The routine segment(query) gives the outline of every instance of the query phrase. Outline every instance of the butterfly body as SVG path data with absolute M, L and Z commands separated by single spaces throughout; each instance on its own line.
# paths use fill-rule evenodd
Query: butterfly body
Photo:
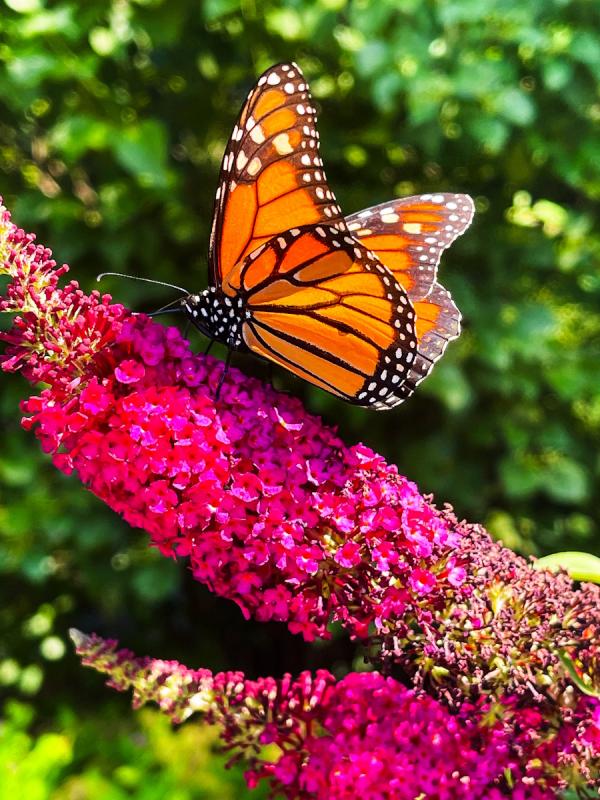
M 184 312 L 193 325 L 204 335 L 213 340 L 218 341 L 226 345 L 232 350 L 247 350 L 242 334 L 242 326 L 245 315 L 243 298 L 239 296 L 235 298 L 230 297 L 217 287 L 210 287 L 198 294 L 190 294 L 182 299 L 181 306 Z
M 440 254 L 470 225 L 474 206 L 469 196 L 457 194 L 428 194 L 394 201 L 344 217 L 327 182 L 320 157 L 316 115 L 307 85 L 299 67 L 293 63 L 273 66 L 260 77 L 244 105 L 224 155 L 216 198 L 209 252 L 210 286 L 204 292 L 183 297 L 182 310 L 201 332 L 235 350 L 248 350 L 281 366 L 318 387 L 355 404 L 387 411 L 406 399 L 444 353 L 447 343 L 460 334 L 460 314 L 448 292 L 436 281 Z

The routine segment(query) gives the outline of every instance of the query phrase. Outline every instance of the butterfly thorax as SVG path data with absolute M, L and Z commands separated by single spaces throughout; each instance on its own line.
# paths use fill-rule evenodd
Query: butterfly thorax
M 224 343 L 231 349 L 238 350 L 246 348 L 242 334 L 242 326 L 245 315 L 244 305 L 242 297 L 230 297 L 220 289 L 215 287 L 210 287 L 200 293 L 186 296 L 181 301 L 183 310 L 189 319 L 203 334 L 212 339 Z

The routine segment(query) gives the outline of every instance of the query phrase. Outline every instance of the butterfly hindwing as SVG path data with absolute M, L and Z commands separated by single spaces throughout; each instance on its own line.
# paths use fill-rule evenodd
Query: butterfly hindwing
M 374 251 L 407 291 L 412 300 L 425 297 L 435 284 L 439 262 L 442 254 L 471 224 L 474 211 L 473 201 L 468 195 L 438 193 L 404 198 L 375 206 L 347 217 L 346 221 L 348 228 L 365 246 Z
M 256 249 L 227 278 L 225 290 L 243 297 L 246 314 L 242 330 L 245 343 L 252 351 L 277 363 L 310 382 L 351 402 L 375 408 L 388 408 L 388 399 L 401 395 L 415 357 L 416 344 L 414 311 L 406 293 L 377 257 L 352 237 L 331 226 L 318 225 L 291 229 Z
M 449 342 L 460 335 L 461 327 L 461 315 L 450 294 L 444 287 L 436 282 L 426 298 L 418 301 L 412 301 L 416 319 L 417 348 L 415 356 L 400 391 L 387 398 L 388 407 L 392 408 L 407 399 L 421 382 L 428 376 L 436 362 L 442 357 Z
M 322 222 L 345 230 L 345 224 L 338 205 L 327 183 L 319 151 L 319 138 L 316 129 L 316 112 L 303 74 L 295 63 L 275 65 L 262 75 L 248 97 L 232 134 L 223 159 L 215 206 L 209 256 L 212 285 L 219 286 L 232 268 L 261 244 L 291 228 Z

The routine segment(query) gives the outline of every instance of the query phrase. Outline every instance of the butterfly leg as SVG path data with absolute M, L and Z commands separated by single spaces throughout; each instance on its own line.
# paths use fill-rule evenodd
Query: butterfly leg
M 228 349 L 226 360 L 221 374 L 219 380 L 215 395 L 215 400 L 218 400 L 221 389 L 229 368 L 232 355 L 232 351 Z
M 215 341 L 214 339 L 211 339 L 208 344 L 204 352 L 204 355 L 208 355 Z

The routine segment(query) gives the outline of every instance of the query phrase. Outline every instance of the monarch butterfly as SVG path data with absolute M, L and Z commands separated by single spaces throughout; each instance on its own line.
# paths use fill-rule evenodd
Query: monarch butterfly
M 460 314 L 448 292 L 435 280 L 441 253 L 471 224 L 474 203 L 463 194 L 425 194 L 380 205 L 345 218 L 326 180 L 319 149 L 315 112 L 304 76 L 296 63 L 276 65 L 265 72 L 251 91 L 234 128 L 222 162 L 213 219 L 209 253 L 210 285 L 204 292 L 182 297 L 182 310 L 201 332 L 235 350 L 248 350 L 282 366 L 315 385 L 354 404 L 385 411 L 406 400 L 444 352 L 448 341 L 460 335 Z

